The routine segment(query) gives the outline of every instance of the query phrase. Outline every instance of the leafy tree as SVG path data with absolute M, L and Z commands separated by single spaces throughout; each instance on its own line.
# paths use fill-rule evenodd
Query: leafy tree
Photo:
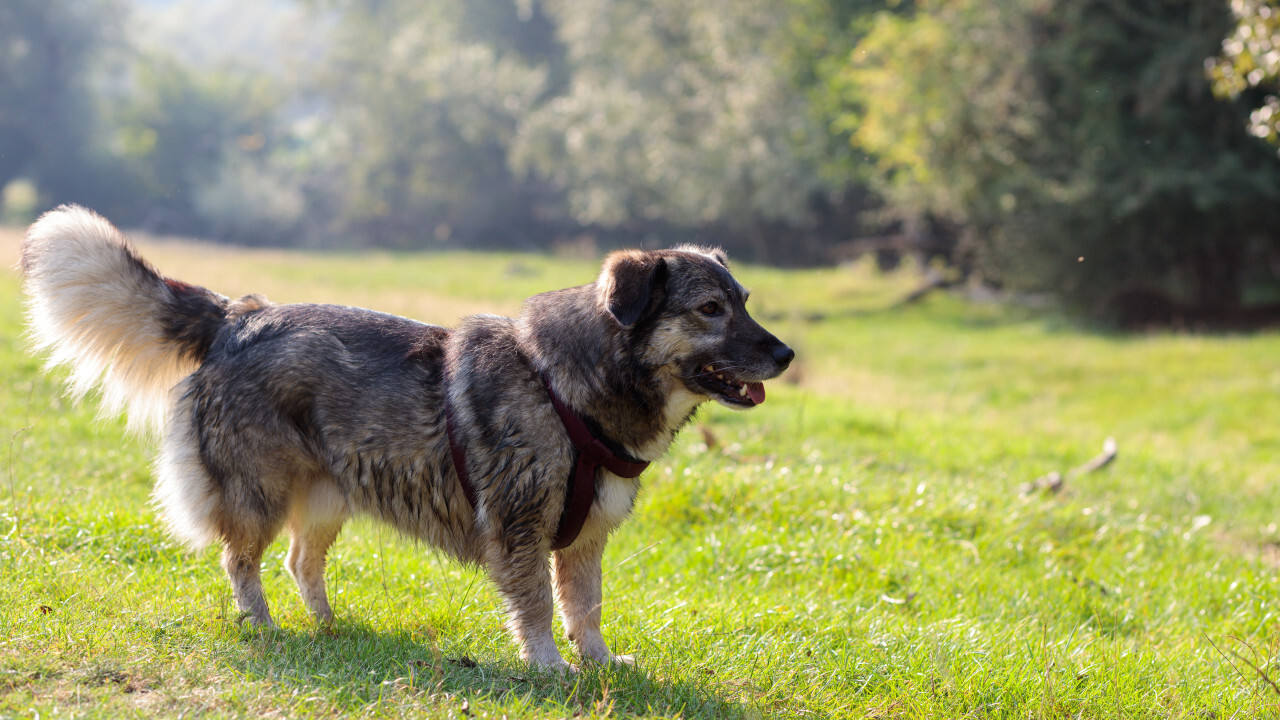
M 1210 61 L 1210 70 L 1217 93 L 1228 98 L 1235 98 L 1252 89 L 1262 96 L 1255 101 L 1257 105 L 1250 118 L 1250 131 L 1256 136 L 1266 139 L 1273 144 L 1280 144 L 1280 75 L 1280 5 L 1272 0 L 1231 0 L 1231 9 L 1237 20 L 1235 31 L 1223 42 L 1221 56 Z
M 240 69 L 196 70 L 165 57 L 145 56 L 137 63 L 135 92 L 119 100 L 112 117 L 115 134 L 114 143 L 127 166 L 140 206 L 125 214 L 125 221 L 140 222 L 153 229 L 196 233 L 248 242 L 273 241 L 289 229 L 288 215 L 295 219 L 302 213 L 299 206 L 283 212 L 275 226 L 264 217 L 270 206 L 289 205 L 279 194 L 290 192 L 277 185 L 298 182 L 293 178 L 278 178 L 283 184 L 260 180 L 272 152 L 285 138 L 277 120 L 280 101 L 274 87 L 265 77 Z
M 507 164 L 507 149 L 516 134 L 518 123 L 547 87 L 554 45 L 546 20 L 533 6 L 497 1 L 466 3 L 402 0 L 353 0 L 327 4 L 343 13 L 335 48 L 324 71 L 323 86 L 335 119 L 325 141 L 340 204 L 336 220 L 340 228 L 385 246 L 419 247 L 447 241 L 477 243 L 499 234 L 510 244 L 528 243 L 541 187 L 513 176 Z
M 693 2 L 486 0 L 464 3 L 355 0 L 314 0 L 311 4 L 340 14 L 336 47 L 325 68 L 323 86 L 335 116 L 326 140 L 340 227 L 384 245 L 427 245 L 444 238 L 471 243 L 505 235 L 500 241 L 542 243 L 585 226 L 636 241 L 660 232 L 663 243 L 691 235 L 747 250 L 757 259 L 816 259 L 825 241 L 850 234 L 857 188 L 850 180 L 852 148 L 830 133 L 815 89 L 826 69 L 821 59 L 846 47 L 853 20 L 886 0 L 788 0 L 782 4 L 753 0 L 745 5 L 712 0 Z
M 1097 309 L 1128 289 L 1167 293 L 1201 308 L 1228 311 L 1242 303 L 1248 269 L 1276 248 L 1280 232 L 1280 167 L 1274 154 L 1244 132 L 1245 107 L 1213 99 L 1204 72 L 1204 59 L 1215 53 L 1231 22 L 1226 6 L 1189 0 L 955 0 L 925 3 L 914 18 L 883 18 L 851 57 L 845 80 L 859 113 L 845 118 L 857 146 L 877 158 L 887 193 L 900 214 L 941 216 L 965 228 L 983 271 L 1013 285 L 1057 292 L 1075 305 Z
M 915 15 L 880 13 L 851 54 L 848 65 L 832 81 L 849 108 L 835 119 L 835 127 L 846 130 L 853 145 L 867 154 L 874 172 L 870 180 L 889 199 L 898 218 L 912 223 L 930 215 L 967 228 L 973 233 L 989 233 L 1008 203 L 1005 185 L 1020 182 L 1027 169 L 1021 158 L 1028 143 L 1034 143 L 1044 109 L 1033 88 L 1034 77 L 1028 66 L 1034 43 L 1018 0 L 968 2 L 937 2 Z
M 685 1 L 585 0 L 547 3 L 568 56 L 569 78 L 565 91 L 536 108 L 522 124 L 512 152 L 516 167 L 549 178 L 566 192 L 570 216 L 581 223 L 642 233 L 656 228 L 679 228 L 747 250 L 758 259 L 785 260 L 798 254 L 797 241 L 809 238 L 816 223 L 815 204 L 824 198 L 838 203 L 844 180 L 821 172 L 832 147 L 830 136 L 797 79 L 792 53 L 800 36 L 813 39 L 817 34 L 800 23 L 812 17 L 804 3 Z
M 98 114 L 93 95 L 94 63 L 105 49 L 120 41 L 120 19 L 124 16 L 125 0 L 6 0 L 0 4 L 0 187 L 21 176 L 35 181 L 43 196 L 65 199 L 90 193 L 101 161 L 93 153 Z

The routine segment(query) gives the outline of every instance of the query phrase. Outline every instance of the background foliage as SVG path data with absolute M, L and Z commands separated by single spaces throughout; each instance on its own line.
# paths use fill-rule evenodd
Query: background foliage
M 1231 9 L 1237 20 L 1235 31 L 1224 41 L 1222 56 L 1210 61 L 1209 65 L 1214 79 L 1216 91 L 1225 96 L 1233 98 L 1249 91 L 1258 106 L 1251 115 L 1250 131 L 1274 144 L 1280 141 L 1280 99 L 1275 95 L 1280 89 L 1280 8 L 1266 0 L 1232 0 Z
M 688 239 L 723 245 L 740 258 L 782 264 L 821 264 L 875 250 L 884 261 L 912 253 L 944 261 L 950 277 L 1057 296 L 1073 307 L 1123 320 L 1230 324 L 1273 314 L 1280 260 L 1280 157 L 1277 153 L 1280 12 L 1273 0 L 781 0 L 582 0 L 476 0 L 320 0 L 249 3 L 239 0 L 18 0 L 0 9 L 0 186 L 6 186 L 5 217 L 15 221 L 67 200 L 93 205 L 123 224 L 250 244 L 321 246 L 587 248 L 624 244 L 665 245 Z
M 1077 303 L 1095 302 L 1118 290 L 1166 290 L 1206 310 L 1239 307 L 1248 265 L 1276 251 L 1276 192 L 1280 179 L 1274 151 L 1248 136 L 1247 115 L 1239 104 L 1214 102 L 1203 66 L 1231 25 L 1226 5 L 1191 1 L 959 0 L 924 4 L 923 11 L 909 18 L 881 17 L 841 76 L 851 109 L 842 122 L 853 130 L 853 142 L 877 158 L 880 184 L 898 212 L 941 218 L 962 229 L 967 248 L 988 276 L 1023 288 L 1052 288 Z

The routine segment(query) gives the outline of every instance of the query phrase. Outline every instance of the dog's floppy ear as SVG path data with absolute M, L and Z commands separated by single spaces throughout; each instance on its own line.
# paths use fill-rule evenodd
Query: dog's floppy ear
M 666 259 L 657 253 L 632 250 L 615 252 L 606 257 L 598 283 L 600 303 L 623 328 L 629 328 L 661 306 L 666 297 L 669 271 Z

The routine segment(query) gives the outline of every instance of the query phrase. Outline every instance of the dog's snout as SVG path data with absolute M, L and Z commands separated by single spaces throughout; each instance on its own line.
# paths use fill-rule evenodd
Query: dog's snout
M 795 356 L 794 350 L 783 344 L 779 344 L 772 350 L 772 355 L 775 362 L 781 370 L 787 368 Z

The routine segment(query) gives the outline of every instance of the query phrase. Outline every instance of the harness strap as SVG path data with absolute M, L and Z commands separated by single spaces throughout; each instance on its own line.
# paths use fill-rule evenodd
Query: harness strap
M 476 493 L 467 468 L 464 451 L 456 436 L 455 423 L 451 405 L 445 395 L 445 412 L 446 428 L 452 459 L 463 493 L 474 511 L 477 506 Z
M 611 449 L 593 435 L 583 420 L 564 403 L 554 392 L 548 377 L 544 374 L 542 378 L 549 397 L 578 455 L 568 488 L 565 511 L 562 515 L 552 548 L 559 550 L 571 545 L 580 532 L 595 498 L 596 488 L 596 469 L 601 466 L 619 477 L 636 478 L 648 467 L 649 463 L 628 461 L 618 457 Z
M 555 394 L 547 377 L 543 374 L 542 379 L 550 399 L 577 453 L 574 469 L 570 474 L 564 508 L 552 546 L 553 551 L 563 549 L 571 545 L 580 533 L 595 498 L 596 491 L 595 482 L 596 469 L 602 466 L 615 475 L 626 478 L 636 478 L 648 467 L 649 463 L 632 461 L 618 457 L 610 448 L 593 435 L 583 420 Z M 476 494 L 466 466 L 465 451 L 458 440 L 451 405 L 445 397 L 445 420 L 451 455 L 463 492 L 473 509 L 477 507 Z

